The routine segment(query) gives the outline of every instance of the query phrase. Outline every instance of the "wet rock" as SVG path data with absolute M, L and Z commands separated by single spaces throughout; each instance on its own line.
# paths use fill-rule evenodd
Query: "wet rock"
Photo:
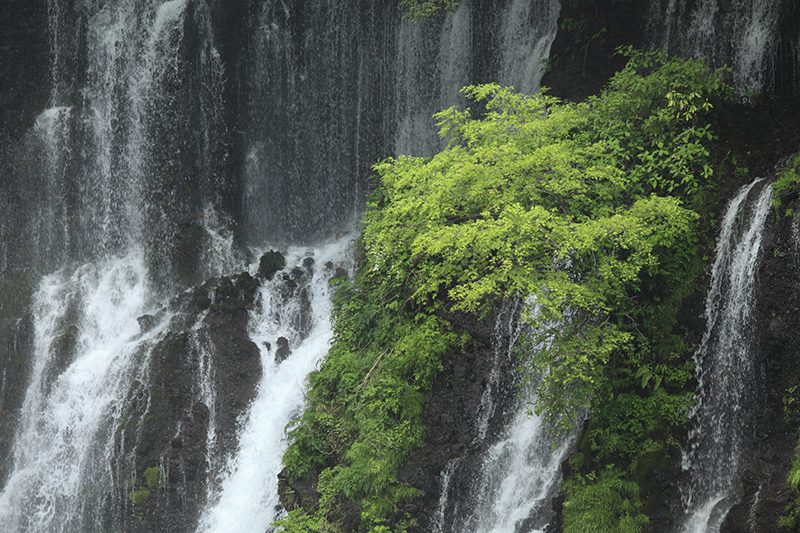
M 285 268 L 286 261 L 284 256 L 278 252 L 273 251 L 271 250 L 263 255 L 260 259 L 259 266 L 256 277 L 267 280 L 271 280 L 275 273 Z
M 277 349 L 275 353 L 275 361 L 279 364 L 289 357 L 292 353 L 290 349 L 288 340 L 284 337 L 278 337 L 276 341 Z
M 147 383 L 136 384 L 125 403 L 126 411 L 116 432 L 120 454 L 120 470 L 136 480 L 134 487 L 140 489 L 145 470 L 157 467 L 165 469 L 165 484 L 150 491 L 146 504 L 124 516 L 125 530 L 133 532 L 166 531 L 181 533 L 195 531 L 200 512 L 205 504 L 210 457 L 226 455 L 236 448 L 237 420 L 254 398 L 261 375 L 260 351 L 248 334 L 248 312 L 257 296 L 259 281 L 245 272 L 239 275 L 208 280 L 200 286 L 175 298 L 170 307 L 174 315 L 170 322 L 170 330 L 153 349 Z M 208 435 L 212 413 L 197 385 L 198 378 L 205 375 L 215 392 L 214 405 L 215 448 L 207 451 Z M 160 319 L 157 315 L 140 317 L 139 322 L 143 327 L 156 327 Z M 123 507 L 130 510 L 128 493 L 132 491 L 126 488 L 120 491 Z
M 299 509 L 315 509 L 319 506 L 320 494 L 316 489 L 318 480 L 317 476 L 295 480 L 291 480 L 286 470 L 282 470 L 278 475 L 278 491 L 281 504 L 288 511 Z
M 295 290 L 298 286 L 297 281 L 288 273 L 284 273 L 282 279 L 283 283 L 284 281 L 283 290 L 284 298 L 287 299 L 293 295 Z
M 795 457 L 800 419 L 795 408 L 798 397 L 796 387 L 800 382 L 800 352 L 796 338 L 800 325 L 800 315 L 797 311 L 800 301 L 800 288 L 796 281 L 800 276 L 800 258 L 796 252 L 798 246 L 793 233 L 793 217 L 778 217 L 771 215 L 762 235 L 763 249 L 757 299 L 752 313 L 754 372 L 748 379 L 755 380 L 761 393 L 756 399 L 758 415 L 743 428 L 750 436 L 743 454 L 742 497 L 731 509 L 720 528 L 720 533 L 771 533 L 778 530 L 777 522 L 794 499 L 794 493 L 786 488 L 786 478 Z M 796 199 L 789 199 L 785 206 L 796 211 L 800 208 Z M 768 250 L 782 250 L 778 254 Z
M 400 470 L 397 479 L 421 490 L 421 496 L 410 503 L 417 506 L 417 511 L 410 514 L 419 521 L 418 532 L 430 532 L 441 494 L 441 474 L 451 460 L 462 457 L 462 464 L 474 463 L 479 465 L 481 455 L 486 449 L 480 444 L 476 444 L 477 429 L 474 418 L 483 397 L 484 389 L 481 385 L 491 373 L 494 361 L 492 343 L 492 336 L 499 311 L 494 311 L 482 319 L 463 313 L 452 313 L 445 316 L 459 330 L 468 332 L 474 340 L 472 344 L 449 359 L 434 385 L 426 405 L 426 423 L 428 428 L 424 447 L 413 453 Z M 474 482 L 469 473 L 465 470 L 454 475 L 450 479 L 450 494 L 468 494 Z M 517 387 L 508 387 L 495 397 L 497 404 L 496 412 L 502 413 L 516 401 Z M 488 433 L 499 432 L 506 418 L 501 415 L 492 418 L 488 429 Z M 512 375 L 513 358 L 509 358 L 502 371 Z
M 152 315 L 142 315 L 136 319 L 140 327 L 140 332 L 145 333 L 151 330 L 156 324 L 156 318 Z
M 348 275 L 346 270 L 341 267 L 336 267 L 336 268 L 333 275 L 330 279 L 329 282 L 333 282 L 336 280 L 343 280 L 347 279 Z
M 152 315 L 143 315 L 139 317 L 138 316 L 137 321 L 140 327 L 141 333 L 146 333 L 150 331 L 160 322 L 160 318 L 156 316 Z

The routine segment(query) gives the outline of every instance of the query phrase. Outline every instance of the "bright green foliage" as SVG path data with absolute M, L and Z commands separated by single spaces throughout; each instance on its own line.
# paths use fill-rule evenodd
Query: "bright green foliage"
M 777 181 L 772 185 L 773 189 L 773 198 L 772 203 L 779 215 L 781 213 L 781 207 L 784 200 L 797 196 L 800 192 L 800 155 L 795 155 L 792 159 L 780 172 Z M 787 210 L 784 214 L 791 215 L 795 214 L 791 210 Z
M 146 504 L 150 495 L 150 491 L 146 487 L 142 487 L 138 489 L 129 493 L 129 498 L 136 508 L 139 509 L 143 508 Z
M 145 480 L 146 484 L 149 489 L 156 489 L 162 487 L 166 480 L 165 471 L 160 467 L 157 466 L 146 469 L 143 473 L 143 476 Z
M 282 528 L 280 530 L 289 533 L 309 533 L 335 531 L 328 523 L 324 516 L 320 513 L 314 514 L 307 513 L 300 509 L 289 512 L 287 517 L 274 523 L 273 526 Z
M 137 488 L 128 493 L 128 498 L 133 504 L 134 513 L 139 519 L 143 519 L 146 506 L 152 491 L 162 487 L 166 483 L 165 472 L 161 467 L 156 466 L 146 469 L 143 473 L 144 485 Z M 129 485 L 131 489 L 134 485 L 134 480 L 131 479 Z
M 404 17 L 414 21 L 418 21 L 429 18 L 443 12 L 452 12 L 457 5 L 458 0 L 400 0 L 400 7 L 404 12 Z
M 647 516 L 641 513 L 641 505 L 639 501 L 639 488 L 637 484 L 624 478 L 612 468 L 608 468 L 598 476 L 593 473 L 585 476 L 577 475 L 565 482 L 562 487 L 566 496 L 563 512 L 563 530 L 572 533 L 642 533 L 649 521 Z
M 794 494 L 796 499 L 784 509 L 784 514 L 779 519 L 778 525 L 782 527 L 794 528 L 800 515 L 800 448 L 799 448 L 792 465 L 792 467 L 787 477 L 787 484 Z
M 410 284 L 416 301 L 421 304 L 446 294 L 458 309 L 479 313 L 495 300 L 513 294 L 534 295 L 538 311 L 529 317 L 537 332 L 535 341 L 540 347 L 530 362 L 532 373 L 545 373 L 536 408 L 569 426 L 570 416 L 609 386 L 608 368 L 629 372 L 655 391 L 665 382 L 681 388 L 691 369 L 669 367 L 675 352 L 648 362 L 633 352 L 648 342 L 635 325 L 660 313 L 642 294 L 643 290 L 675 280 L 665 295 L 675 291 L 695 265 L 683 263 L 692 261 L 697 215 L 683 206 L 679 195 L 691 202 L 696 193 L 713 185 L 708 144 L 715 138 L 699 118 L 728 93 L 720 72 L 711 72 L 698 62 L 669 59 L 661 53 L 633 54 L 627 69 L 613 78 L 609 90 L 581 105 L 565 104 L 545 95 L 521 95 L 495 85 L 466 88 L 465 96 L 486 108 L 482 116 L 453 108 L 437 115 L 442 135 L 450 138 L 449 148 L 430 159 L 402 157 L 376 166 L 382 184 L 368 211 L 364 240 L 372 269 L 387 285 Z M 678 398 L 666 405 L 682 412 L 687 400 Z
M 677 194 L 689 200 L 712 175 L 709 147 L 715 138 L 711 123 L 702 119 L 713 109 L 715 104 L 731 98 L 732 90 L 724 81 L 728 68 L 711 71 L 700 61 L 670 58 L 662 51 L 644 53 L 626 49 L 619 52 L 631 57 L 627 67 L 612 78 L 609 89 L 588 103 L 597 111 L 594 115 L 598 121 L 590 132 L 599 132 L 602 138 L 615 145 L 615 155 L 623 162 L 632 182 L 651 187 L 658 194 Z

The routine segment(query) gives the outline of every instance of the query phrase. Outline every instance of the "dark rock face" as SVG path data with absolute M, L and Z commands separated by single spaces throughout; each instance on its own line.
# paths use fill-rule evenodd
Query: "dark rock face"
M 278 476 L 278 488 L 279 496 L 282 506 L 288 511 L 292 511 L 298 509 L 315 509 L 319 504 L 320 494 L 316 489 L 318 482 L 318 477 L 315 473 L 310 477 L 306 479 L 298 479 L 291 483 L 285 472 L 282 471 Z
M 283 362 L 291 353 L 288 340 L 284 337 L 279 337 L 276 341 L 277 348 L 275 354 L 275 362 L 279 363 Z
M 495 363 L 495 350 L 507 353 L 509 338 L 494 338 L 495 325 L 499 318 L 505 325 L 518 318 L 515 310 L 503 306 L 481 319 L 462 313 L 455 313 L 447 317 L 456 327 L 468 332 L 476 342 L 466 350 L 453 355 L 436 381 L 425 409 L 427 429 L 425 444 L 411 456 L 399 473 L 398 479 L 420 489 L 422 494 L 402 511 L 419 520 L 419 526 L 411 530 L 420 533 L 432 530 L 433 522 L 442 494 L 442 474 L 450 462 L 458 459 L 462 465 L 479 464 L 481 455 L 491 443 L 491 437 L 481 441 L 478 437 L 476 418 Z M 496 415 L 490 418 L 487 435 L 498 434 L 513 413 L 513 406 L 519 389 L 504 382 L 493 395 Z M 450 480 L 449 495 L 470 495 L 473 482 L 469 468 L 461 468 Z M 520 363 L 516 358 L 502 355 L 498 359 L 501 375 L 514 377 Z
M 260 259 L 259 268 L 257 272 L 257 277 L 262 279 L 271 280 L 276 272 L 284 268 L 286 262 L 284 256 L 278 252 L 276 252 L 271 250 L 263 255 Z
M 0 177 L 0 245 L 2 257 L 0 271 L 0 408 L 0 486 L 4 483 L 11 467 L 13 441 L 30 375 L 34 328 L 31 306 L 37 273 L 54 266 L 33 263 L 25 227 L 36 214 L 31 210 L 19 210 L 20 205 L 31 205 L 40 191 L 32 189 L 21 169 L 28 165 L 37 165 L 36 156 L 25 150 L 37 114 L 47 107 L 50 83 L 50 35 L 48 27 L 48 4 L 46 0 L 7 0 L 0 5 Z M 55 356 L 62 365 L 69 362 L 75 331 L 66 323 Z
M 169 333 L 153 349 L 150 365 L 150 383 L 134 383 L 128 401 L 129 413 L 119 430 L 122 451 L 120 455 L 121 469 L 135 473 L 135 481 L 119 480 L 125 488 L 120 490 L 126 531 L 179 533 L 194 531 L 205 501 L 210 476 L 221 467 L 221 461 L 236 449 L 237 420 L 254 398 L 261 375 L 260 351 L 250 339 L 247 330 L 248 311 L 254 308 L 259 282 L 246 273 L 228 278 L 212 279 L 172 304 L 181 311 L 172 320 Z M 208 399 L 202 398 L 199 384 L 204 378 L 203 373 L 216 393 L 213 403 L 214 413 L 209 412 Z M 139 318 L 140 324 L 152 326 L 157 317 Z M 209 427 L 213 427 L 214 448 L 209 450 Z M 142 494 L 146 488 L 148 495 L 137 502 L 134 494 Z M 160 473 L 160 481 L 152 482 L 153 471 Z
M 45 106 L 49 93 L 45 88 L 49 86 L 49 59 L 50 51 L 47 4 L 47 0 L 5 0 L 0 7 L 0 78 L 3 82 L 0 88 L 0 137 L 4 142 L 11 138 L 18 138 L 32 125 L 33 117 Z
M 421 495 L 402 509 L 397 520 L 407 516 L 417 520 L 419 525 L 408 531 L 420 533 L 431 530 L 442 490 L 442 474 L 450 461 L 461 458 L 468 463 L 477 460 L 488 446 L 489 442 L 478 442 L 478 429 L 475 418 L 495 364 L 495 350 L 508 351 L 508 339 L 494 338 L 493 334 L 498 317 L 505 323 L 518 318 L 515 310 L 493 311 L 482 319 L 462 313 L 449 314 L 446 318 L 458 329 L 468 332 L 475 341 L 467 350 L 455 354 L 447 361 L 432 390 L 425 408 L 427 431 L 424 445 L 411 455 L 398 474 L 398 480 L 421 490 Z M 316 479 L 299 479 L 291 482 L 283 472 L 279 477 L 279 491 L 281 504 L 288 510 L 314 508 L 318 503 L 320 496 L 316 489 Z M 511 386 L 498 388 L 494 397 L 497 415 L 491 418 L 487 433 L 492 434 L 499 432 L 507 421 L 506 410 L 516 399 L 517 389 Z M 358 526 L 359 508 L 340 509 L 344 531 L 356 531 Z M 466 468 L 463 476 L 454 476 L 450 489 L 452 494 L 468 494 L 472 480 Z M 513 372 L 519 364 L 515 357 L 507 358 L 500 356 L 501 374 L 514 376 Z
M 587 34 L 599 37 L 589 40 L 585 35 L 578 35 L 562 30 L 558 32 L 551 48 L 550 58 L 551 64 L 542 79 L 541 86 L 550 88 L 550 94 L 572 101 L 580 101 L 602 90 L 611 76 L 625 65 L 626 57 L 612 54 L 618 46 L 630 45 L 639 46 L 646 41 L 643 32 L 647 2 L 614 2 L 610 0 L 598 0 L 591 9 L 587 9 L 587 2 L 562 2 L 559 24 L 562 29 L 565 19 L 571 19 L 587 25 Z
M 30 300 L 33 289 L 29 277 L 20 272 L 13 275 L 6 273 L 5 278 L 0 284 L 0 356 L 0 430 L 0 485 L 3 485 L 11 469 L 13 441 L 26 391 L 31 369 L 30 354 L 33 350 L 34 330 L 33 317 L 30 311 Z

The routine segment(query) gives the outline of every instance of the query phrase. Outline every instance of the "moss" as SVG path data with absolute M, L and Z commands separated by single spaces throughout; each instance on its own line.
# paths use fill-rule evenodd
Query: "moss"
M 777 180 L 773 185 L 773 189 L 774 193 L 772 203 L 778 215 L 794 215 L 793 211 L 789 209 L 780 210 L 783 204 L 795 201 L 800 193 L 800 154 L 796 154 L 780 172 Z
M 150 495 L 150 490 L 145 487 L 140 487 L 140 488 L 129 493 L 128 496 L 129 500 L 133 503 L 135 510 L 138 513 L 142 512 L 146 506 Z
M 165 479 L 165 474 L 164 470 L 160 467 L 157 466 L 146 469 L 143 474 L 146 484 L 149 489 L 155 489 L 159 488 L 164 485 Z
M 791 468 L 786 478 L 786 482 L 794 495 L 794 499 L 784 510 L 784 514 L 779 517 L 778 522 L 779 526 L 785 528 L 794 528 L 800 513 L 800 445 L 799 445 Z

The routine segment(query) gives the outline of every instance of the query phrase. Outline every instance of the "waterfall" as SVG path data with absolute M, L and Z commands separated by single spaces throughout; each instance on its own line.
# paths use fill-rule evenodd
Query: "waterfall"
M 539 88 L 545 65 L 545 61 L 549 56 L 550 48 L 557 31 L 557 22 L 560 11 L 560 2 L 549 0 L 541 0 L 534 2 L 526 0 L 514 0 L 508 7 L 503 17 L 501 32 L 503 42 L 500 73 L 497 81 L 502 85 L 514 86 L 516 90 L 528 94 L 536 92 Z
M 443 141 L 437 138 L 437 128 L 432 114 L 465 102 L 459 96 L 459 90 L 466 85 L 490 81 L 513 86 L 520 92 L 533 93 L 539 89 L 545 62 L 556 34 L 560 3 L 556 0 L 514 0 L 506 3 L 495 20 L 489 20 L 476 0 L 466 0 L 459 3 L 454 13 L 434 20 L 418 23 L 403 21 L 398 32 L 396 102 L 398 126 L 393 149 L 398 155 L 429 156 L 443 148 Z M 480 28 L 490 35 L 497 35 L 495 43 L 485 41 L 487 36 L 476 34 Z M 492 57 L 497 64 L 483 65 L 478 63 L 480 58 Z
M 674 55 L 698 58 L 706 58 L 713 67 L 731 66 L 733 73 L 733 84 L 738 94 L 742 96 L 749 92 L 762 93 L 769 74 L 768 68 L 773 61 L 778 41 L 778 25 L 782 1 L 777 0 L 671 0 L 667 2 L 655 0 L 650 3 L 650 11 L 647 35 L 651 36 L 650 46 L 660 47 Z
M 184 0 L 95 2 L 87 0 L 71 3 L 48 1 L 52 55 L 51 106 L 35 120 L 30 150 L 38 154 L 28 170 L 38 201 L 27 231 L 38 271 L 51 271 L 39 281 L 32 304 L 34 335 L 30 377 L 14 439 L 8 476 L 0 494 L 0 529 L 6 531 L 62 532 L 103 530 L 119 523 L 127 505 L 132 471 L 123 443 L 140 433 L 144 420 L 130 419 L 131 409 L 148 410 L 149 396 L 142 392 L 149 382 L 154 349 L 164 340 L 175 313 L 163 295 L 183 266 L 169 257 L 180 216 L 194 209 L 180 181 L 188 176 L 176 161 L 183 156 L 198 161 L 193 184 L 206 193 L 216 166 L 211 163 L 219 117 L 220 63 L 214 48 L 205 47 L 196 59 L 194 74 L 204 79 L 199 94 L 186 95 L 182 88 L 187 79 L 186 25 L 189 18 L 196 20 L 199 32 L 209 32 L 207 7 Z M 215 198 L 210 194 L 194 223 L 199 244 L 194 269 L 206 276 L 217 275 L 241 263 L 224 217 L 214 209 Z M 179 136 L 170 129 L 184 126 Z M 196 129 L 186 128 L 190 118 Z
M 423 23 L 404 21 L 399 28 L 397 60 L 397 96 L 396 101 L 398 124 L 394 149 L 397 154 L 431 156 L 442 148 L 442 142 L 438 139 L 433 113 L 460 103 L 458 90 L 470 82 L 471 77 L 472 37 L 472 22 L 473 12 L 469 1 L 460 3 L 453 14 Z
M 698 384 L 697 403 L 690 415 L 689 445 L 684 452 L 682 462 L 689 481 L 681 489 L 686 518 L 681 529 L 686 533 L 716 532 L 729 510 L 741 496 L 740 476 L 743 464 L 747 432 L 755 390 L 752 365 L 750 333 L 752 328 L 751 315 L 757 278 L 756 268 L 758 263 L 762 232 L 771 204 L 772 188 L 763 185 L 755 200 L 750 199 L 760 180 L 743 187 L 730 203 L 720 229 L 705 310 L 706 329 L 695 354 Z
M 386 110 L 392 98 L 385 55 L 394 45 L 391 36 L 398 17 L 397 7 L 385 2 L 333 2 L 326 0 L 294 1 L 267 0 L 257 4 L 255 23 L 248 45 L 252 57 L 247 74 L 251 88 L 245 121 L 245 222 L 251 237 L 291 243 L 309 243 L 333 237 L 331 222 L 349 224 L 357 210 L 363 209 L 364 179 L 375 161 L 390 154 L 387 143 L 392 124 Z
M 396 2 L 264 1 L 232 3 L 197 0 L 47 0 L 51 60 L 48 108 L 40 111 L 20 148 L 22 201 L 3 195 L 2 272 L 25 271 L 33 278 L 32 344 L 26 390 L 14 431 L 0 486 L 0 530 L 20 532 L 134 530 L 144 522 L 173 532 L 265 530 L 277 515 L 276 479 L 285 442 L 284 425 L 301 410 L 304 378 L 325 352 L 330 335 L 330 278 L 352 268 L 353 221 L 363 207 L 369 168 L 381 158 L 401 153 L 424 155 L 440 148 L 431 114 L 460 102 L 458 91 L 465 84 L 493 81 L 516 85 L 519 91 L 536 91 L 557 24 L 558 0 L 463 1 L 456 12 L 417 24 L 401 20 Z M 247 266 L 267 241 L 287 251 L 288 269 L 267 280 L 258 277 L 258 264 Z M 10 367 L 1 369 L 0 398 L 15 378 Z M 496 411 L 493 397 L 486 397 L 486 418 Z M 8 250 L 18 240 L 30 249 Z M 29 322 L 15 318 L 22 333 Z
M 279 276 L 260 287 L 258 308 L 250 317 L 250 336 L 260 348 L 263 373 L 256 398 L 243 416 L 238 439 L 238 448 L 219 469 L 217 482 L 209 500 L 210 504 L 203 515 L 198 532 L 218 533 L 267 530 L 271 522 L 277 519 L 276 508 L 280 509 L 276 487 L 277 477 L 282 468 L 281 459 L 288 444 L 283 428 L 301 411 L 303 405 L 305 376 L 314 369 L 320 357 L 326 353 L 331 334 L 329 318 L 332 305 L 329 281 L 338 272 L 353 271 L 352 241 L 345 238 L 315 249 L 293 248 L 288 253 L 287 264 L 296 265 L 292 270 L 292 278 Z
M 442 475 L 442 491 L 437 511 L 433 520 L 435 533 L 541 533 L 553 517 L 551 501 L 557 494 L 561 477 L 560 469 L 577 436 L 575 432 L 568 435 L 554 435 L 547 431 L 543 416 L 533 415 L 528 407 L 536 400 L 535 383 L 523 396 L 501 400 L 500 392 L 512 390 L 518 384 L 514 373 L 509 373 L 507 366 L 517 358 L 520 337 L 526 326 L 517 319 L 519 300 L 506 304 L 497 318 L 493 335 L 494 361 L 477 414 L 477 432 L 472 449 L 466 455 L 450 461 Z M 458 501 L 448 497 L 455 476 L 462 479 Z M 536 307 L 528 302 L 532 313 L 536 313 Z M 495 433 L 489 434 L 490 425 L 496 429 Z M 525 349 L 536 349 L 535 345 Z
M 159 267 L 151 274 L 164 280 L 185 274 L 166 265 L 186 250 L 187 223 L 200 230 L 203 206 L 220 206 L 221 169 L 225 164 L 221 105 L 224 76 L 220 56 L 212 43 L 210 16 L 206 2 L 117 0 L 108 2 L 49 0 L 52 64 L 51 108 L 42 112 L 35 124 L 36 141 L 30 150 L 42 154 L 37 165 L 27 171 L 31 180 L 41 181 L 40 192 L 30 230 L 37 262 L 56 266 L 67 260 L 89 261 L 114 254 L 123 256 L 129 248 L 139 246 L 145 251 L 148 264 Z
M 25 400 L 14 446 L 13 471 L 0 496 L 0 524 L 5 531 L 67 532 L 92 530 L 108 518 L 102 514 L 114 506 L 113 496 L 120 485 L 119 472 L 115 470 L 116 431 L 124 421 L 124 402 L 132 382 L 145 380 L 149 352 L 162 335 L 168 316 L 148 333 L 141 334 L 136 319 L 149 306 L 146 270 L 141 252 L 133 251 L 127 256 L 84 265 L 72 271 L 64 269 L 44 278 L 35 296 L 35 341 L 32 378 Z

